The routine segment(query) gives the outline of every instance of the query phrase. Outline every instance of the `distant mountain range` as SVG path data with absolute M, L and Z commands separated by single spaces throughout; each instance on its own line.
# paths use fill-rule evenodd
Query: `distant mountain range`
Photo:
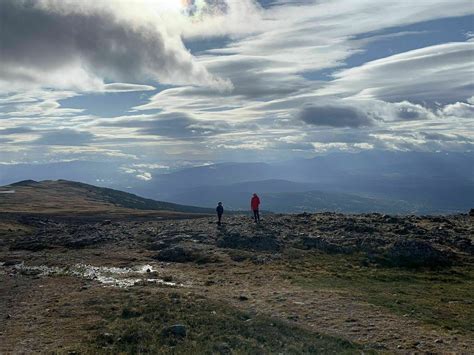
M 169 199 L 179 203 L 187 203 L 205 206 L 212 206 L 218 201 L 223 200 L 226 208 L 234 210 L 249 210 L 250 198 L 253 192 L 257 191 L 262 201 L 262 207 L 267 210 L 280 213 L 291 212 L 302 212 L 329 211 L 361 213 L 376 211 L 386 213 L 411 213 L 416 211 L 416 207 L 406 202 L 376 198 L 369 198 L 347 193 L 321 191 L 315 190 L 318 185 L 307 183 L 299 183 L 282 180 L 265 180 L 259 181 L 213 186 L 214 187 L 204 186 L 185 189 L 178 193 L 170 195 Z
M 66 178 L 128 191 L 143 197 L 169 202 L 213 208 L 221 200 L 228 209 L 248 209 L 250 194 L 256 192 L 262 196 L 262 208 L 278 212 L 289 212 L 334 210 L 344 212 L 361 212 L 374 211 L 396 213 L 450 213 L 465 212 L 474 206 L 474 153 L 439 153 L 372 151 L 358 153 L 335 153 L 308 159 L 299 159 L 281 162 L 257 163 L 221 163 L 183 169 L 164 174 L 162 169 L 146 169 L 152 178 L 147 181 L 140 180 L 133 174 L 124 172 L 123 163 L 103 163 L 78 161 L 43 165 L 0 165 L 0 183 L 6 183 L 39 176 L 44 179 Z
M 468 211 L 474 203 L 474 153 L 367 152 L 355 154 L 340 153 L 308 159 L 293 160 L 279 163 L 227 163 L 184 169 L 175 173 L 157 175 L 148 183 L 135 186 L 134 191 L 138 194 L 175 202 L 205 206 L 210 206 L 221 200 L 232 208 L 243 209 L 248 208 L 249 193 L 255 192 L 260 193 L 264 199 L 263 207 L 272 211 L 287 212 L 338 210 L 344 212 L 359 212 L 374 211 L 396 213 L 454 213 Z

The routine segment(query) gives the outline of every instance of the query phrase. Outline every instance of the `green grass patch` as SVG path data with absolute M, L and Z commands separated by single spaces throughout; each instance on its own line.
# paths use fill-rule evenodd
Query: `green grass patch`
M 269 354 L 282 353 L 286 354 L 321 353 L 353 354 L 363 351 L 362 347 L 341 339 L 315 333 L 285 322 L 243 312 L 227 305 L 194 295 L 177 293 L 167 293 L 152 294 L 145 290 L 141 291 L 135 290 L 131 292 L 123 293 L 110 300 L 107 306 L 99 305 L 100 312 L 104 318 L 104 323 L 94 342 L 80 352 L 92 353 L 96 352 L 116 354 L 116 353 L 203 354 Z M 163 329 L 176 324 L 185 325 L 187 333 L 185 337 L 169 334 Z M 363 350 L 367 353 L 374 353 L 371 351 Z
M 473 300 L 474 290 L 474 269 L 472 264 L 466 264 L 440 270 L 392 268 L 379 267 L 372 265 L 364 266 L 363 256 L 315 254 L 299 260 L 291 261 L 284 275 L 300 286 L 315 289 L 328 289 L 341 291 L 356 295 L 362 300 L 375 305 L 384 307 L 394 313 L 414 318 L 426 323 L 447 329 L 453 329 L 463 332 L 474 332 L 474 304 Z

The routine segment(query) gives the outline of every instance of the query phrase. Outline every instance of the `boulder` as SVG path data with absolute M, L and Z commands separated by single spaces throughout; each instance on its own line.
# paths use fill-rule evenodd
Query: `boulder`
M 349 253 L 353 251 L 348 247 L 342 246 L 332 243 L 321 237 L 317 236 L 316 237 L 312 236 L 301 237 L 301 244 L 304 249 L 316 249 L 330 254 L 333 253 Z
M 155 251 L 157 250 L 161 250 L 165 249 L 169 247 L 169 243 L 162 241 L 156 241 L 152 242 L 148 245 L 148 249 L 151 250 Z
M 278 238 L 268 235 L 257 235 L 252 237 L 243 235 L 236 233 L 231 234 L 227 234 L 221 237 L 217 242 L 217 246 L 223 248 L 238 249 L 255 251 L 268 252 L 275 252 L 280 251 L 282 247 L 281 243 L 276 239 Z
M 391 244 L 385 251 L 379 261 L 389 266 L 410 267 L 429 267 L 434 268 L 452 265 L 452 256 L 450 253 L 441 251 L 435 248 L 427 242 L 416 240 L 400 240 Z

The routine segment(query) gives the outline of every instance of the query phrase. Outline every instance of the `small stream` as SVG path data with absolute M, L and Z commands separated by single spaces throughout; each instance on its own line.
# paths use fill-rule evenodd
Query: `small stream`
M 25 274 L 40 276 L 55 276 L 66 275 L 73 276 L 84 279 L 96 281 L 106 286 L 125 288 L 140 284 L 152 283 L 170 287 L 184 287 L 184 285 L 173 282 L 169 282 L 159 278 L 151 277 L 157 275 L 157 270 L 151 265 L 143 265 L 126 268 L 117 267 L 95 266 L 80 263 L 66 267 L 44 266 L 46 265 L 36 266 L 28 266 L 23 263 L 13 265 L 13 268 Z M 0 266 L 3 266 L 1 262 Z

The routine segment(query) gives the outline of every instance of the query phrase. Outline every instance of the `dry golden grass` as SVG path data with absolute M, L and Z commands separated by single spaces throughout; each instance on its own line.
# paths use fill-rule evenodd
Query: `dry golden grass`
M 22 185 L 14 185 L 6 186 L 1 190 L 14 190 L 14 193 L 0 194 L 0 213 L 8 213 L 50 214 L 62 216 L 73 215 L 80 217 L 104 216 L 104 218 L 145 217 L 180 218 L 202 215 L 205 214 L 177 210 L 181 206 L 163 203 L 163 208 L 157 208 L 158 202 L 150 208 L 146 208 L 148 200 L 136 196 L 113 190 L 107 190 L 88 185 L 67 181 L 60 180 L 56 181 L 44 181 L 37 183 L 30 183 Z M 139 206 L 143 199 L 143 207 L 135 208 L 135 204 Z M 115 204 L 109 201 L 118 201 Z M 116 192 L 117 196 L 110 194 Z

